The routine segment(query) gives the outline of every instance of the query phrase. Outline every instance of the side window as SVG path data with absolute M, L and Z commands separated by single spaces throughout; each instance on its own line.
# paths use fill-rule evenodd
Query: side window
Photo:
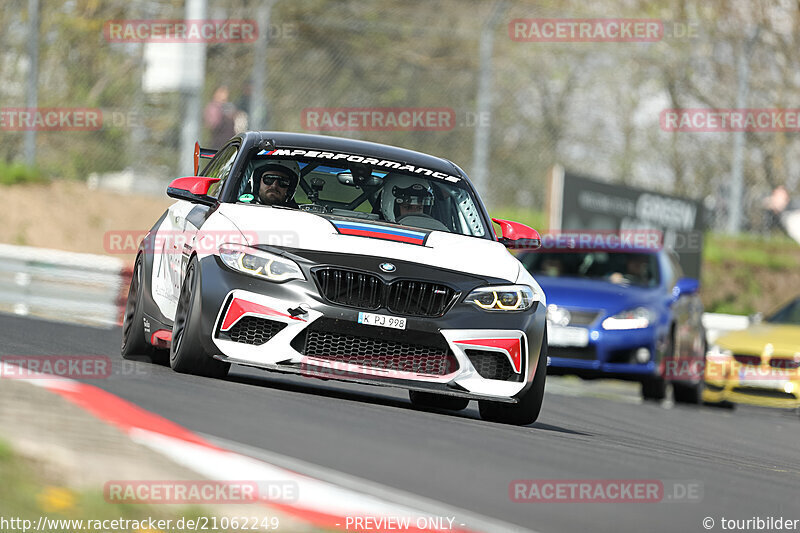
M 214 197 L 218 196 L 225 182 L 229 176 L 238 152 L 239 147 L 236 145 L 229 145 L 216 155 L 202 175 L 206 177 L 217 177 L 221 180 L 209 188 L 208 195 Z
M 664 282 L 667 288 L 667 292 L 671 292 L 674 286 L 677 279 L 675 275 L 673 264 L 670 257 L 668 255 L 663 258 L 662 264 L 663 268 L 662 274 Z
M 676 284 L 679 278 L 683 277 L 682 269 L 677 259 L 677 256 L 671 253 L 668 253 L 665 258 L 664 264 L 665 268 L 664 274 L 668 289 L 672 289 Z

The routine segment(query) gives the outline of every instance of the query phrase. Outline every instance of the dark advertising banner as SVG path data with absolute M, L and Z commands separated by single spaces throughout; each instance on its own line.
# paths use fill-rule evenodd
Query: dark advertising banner
M 610 184 L 566 172 L 558 166 L 551 171 L 550 224 L 552 230 L 657 230 L 663 232 L 663 245 L 677 252 L 685 275 L 699 279 L 701 270 L 704 213 L 702 204 L 696 201 L 637 188 Z

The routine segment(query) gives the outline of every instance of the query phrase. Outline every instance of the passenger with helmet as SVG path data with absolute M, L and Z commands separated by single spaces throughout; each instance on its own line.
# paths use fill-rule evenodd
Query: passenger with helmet
M 435 196 L 431 185 L 427 180 L 403 175 L 389 175 L 384 180 L 381 201 L 381 211 L 384 219 L 388 221 L 421 228 L 444 231 L 449 231 L 446 226 L 431 215 L 435 200 Z
M 299 179 L 299 165 L 293 161 L 276 161 L 257 168 L 253 175 L 253 189 L 256 203 L 298 208 L 293 198 Z

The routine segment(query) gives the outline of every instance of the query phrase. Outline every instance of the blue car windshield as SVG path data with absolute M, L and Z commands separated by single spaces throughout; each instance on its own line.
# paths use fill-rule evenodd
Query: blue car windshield
M 649 253 L 591 251 L 583 252 L 541 251 L 523 254 L 520 258 L 523 264 L 534 276 L 571 277 L 609 281 L 621 285 L 632 285 L 648 287 L 657 286 L 660 281 L 657 255 Z
M 772 316 L 766 320 L 766 322 L 778 324 L 800 325 L 800 299 L 796 299 L 781 309 Z

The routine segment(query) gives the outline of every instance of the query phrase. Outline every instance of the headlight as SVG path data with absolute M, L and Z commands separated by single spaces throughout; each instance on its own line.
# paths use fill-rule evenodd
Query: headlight
M 640 329 L 648 327 L 654 318 L 654 313 L 645 307 L 639 307 L 634 309 L 621 312 L 605 319 L 602 323 L 602 327 L 607 330 L 621 330 Z
M 493 311 L 521 311 L 529 309 L 533 304 L 533 302 L 538 300 L 530 286 L 524 285 L 509 285 L 505 286 L 482 287 L 474 290 L 468 295 L 465 301 L 471 303 L 484 310 Z
M 276 282 L 282 282 L 294 279 L 305 279 L 300 267 L 293 261 L 268 252 L 237 244 L 224 244 L 219 247 L 218 252 L 221 259 L 231 269 L 256 277 Z

